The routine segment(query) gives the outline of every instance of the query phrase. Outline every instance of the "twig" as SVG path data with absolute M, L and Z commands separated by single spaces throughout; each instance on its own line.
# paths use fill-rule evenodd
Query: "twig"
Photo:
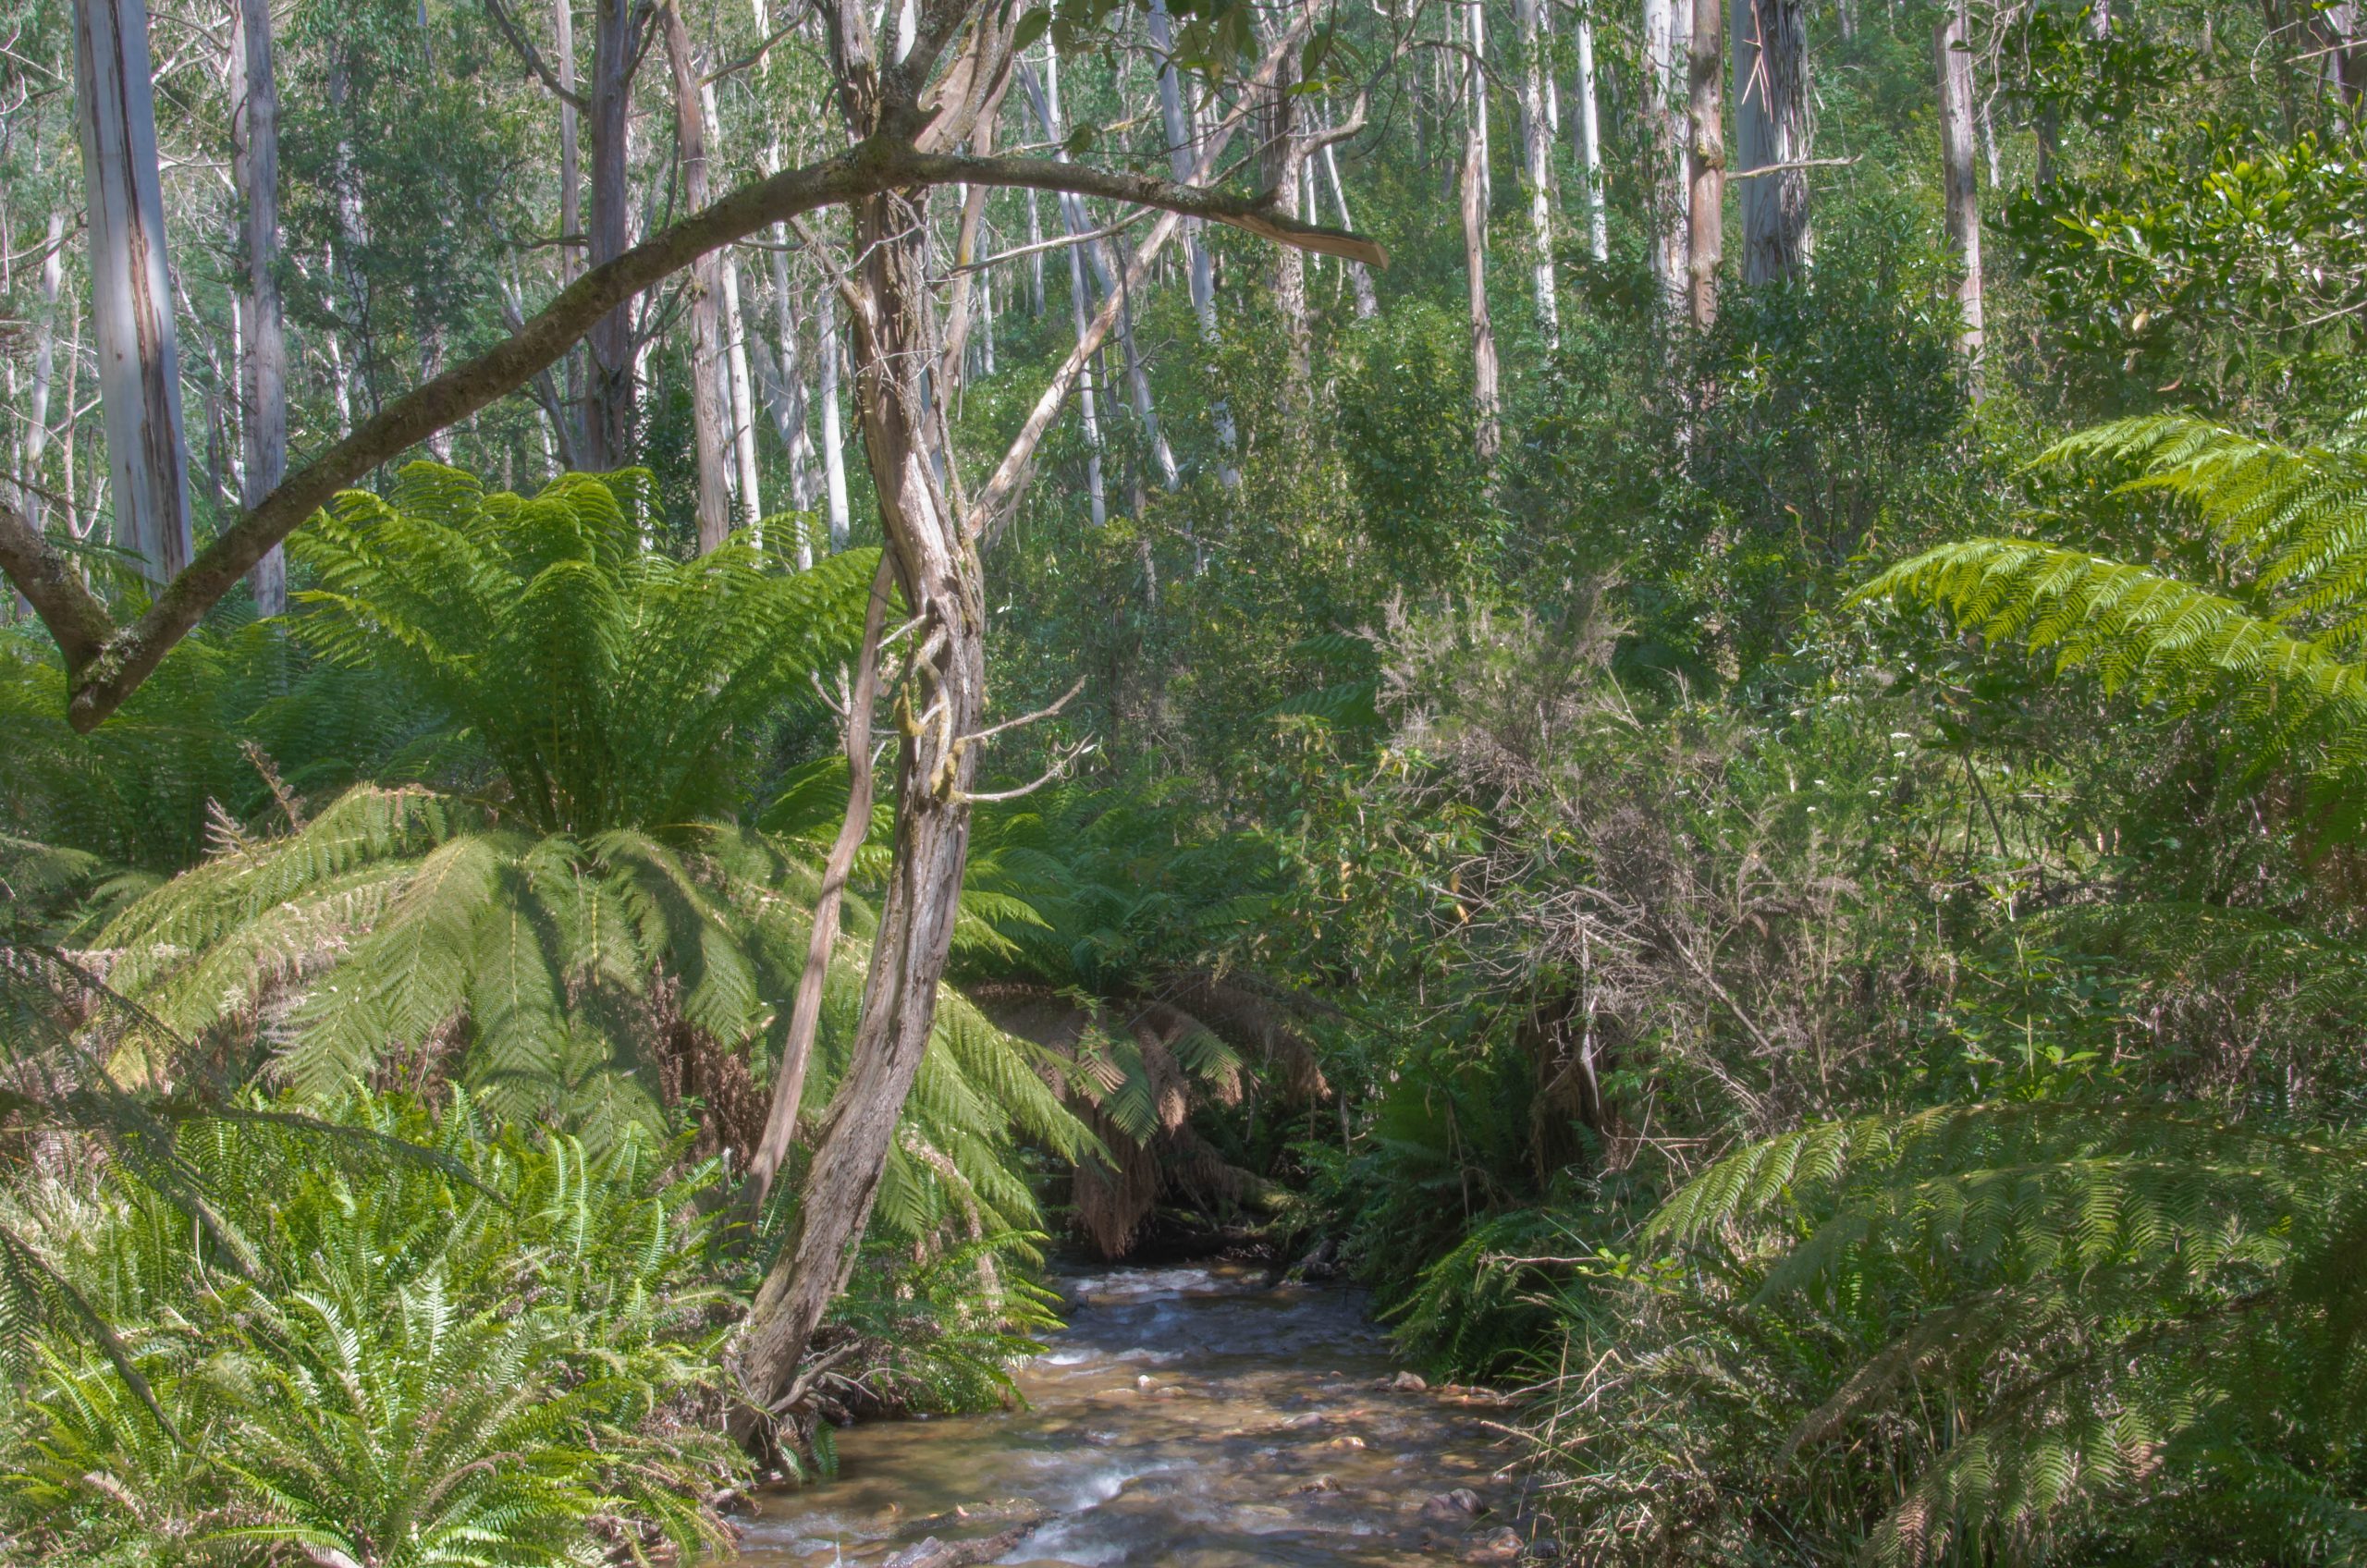
M 1834 158 L 1812 158 L 1781 161 L 1744 170 L 1729 170 L 1725 177 L 1730 180 L 1746 178 L 1805 168 L 1852 166 L 1861 161 L 1861 154 Z
M 968 744 L 985 741 L 1001 733 L 1057 716 L 1081 692 L 1085 683 L 1085 678 L 1080 677 L 1063 695 L 1044 708 L 1006 720 L 961 738 L 960 743 Z
M 1094 743 L 1088 741 L 1079 743 L 1056 760 L 1045 773 L 1030 783 L 1012 790 L 984 792 L 957 791 L 955 798 L 960 803 L 970 804 L 1002 802 L 1021 798 L 1037 791 L 1060 778 L 1072 765 L 1094 749 Z

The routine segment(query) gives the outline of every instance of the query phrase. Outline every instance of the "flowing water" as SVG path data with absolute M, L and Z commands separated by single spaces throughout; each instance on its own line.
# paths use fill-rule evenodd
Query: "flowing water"
M 955 1561 L 1053 1565 L 1157 1564 L 1197 1568 L 1279 1564 L 1397 1564 L 1516 1560 L 1522 1549 L 1516 1483 L 1500 1473 L 1510 1453 L 1487 1422 L 1505 1415 L 1480 1394 L 1403 1387 L 1355 1292 L 1315 1287 L 1268 1288 L 1259 1271 L 1194 1268 L 1122 1270 L 1055 1280 L 1069 1300 L 1068 1328 L 1017 1376 L 1026 1407 L 975 1416 L 863 1424 L 839 1435 L 839 1476 L 806 1488 L 764 1492 L 747 1526 L 741 1562 L 772 1568 L 933 1561 L 926 1540 L 970 1550 Z

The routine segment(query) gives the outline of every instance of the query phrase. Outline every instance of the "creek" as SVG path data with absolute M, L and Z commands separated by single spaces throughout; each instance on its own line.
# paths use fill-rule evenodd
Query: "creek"
M 839 1475 L 808 1487 L 761 1492 L 738 1560 L 753 1568 L 824 1568 L 843 1563 L 918 1568 L 976 1562 L 1074 1568 L 1155 1563 L 1187 1568 L 1516 1561 L 1523 1550 L 1518 1483 L 1503 1471 L 1512 1452 L 1490 1421 L 1508 1418 L 1488 1394 L 1427 1388 L 1397 1372 L 1356 1292 L 1268 1283 L 1262 1270 L 1220 1268 L 1127 1268 L 1054 1279 L 1068 1303 L 1066 1329 L 1016 1375 L 1024 1405 L 980 1415 L 862 1424 L 838 1434 Z

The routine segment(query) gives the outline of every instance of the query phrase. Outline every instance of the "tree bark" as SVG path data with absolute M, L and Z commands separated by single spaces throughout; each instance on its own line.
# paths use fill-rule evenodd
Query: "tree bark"
M 1983 328 L 1983 288 L 1978 180 L 1975 165 L 1974 111 L 1971 58 L 1967 49 L 1968 23 L 1964 0 L 1950 0 L 1935 29 L 1935 61 L 1940 115 L 1940 135 L 1948 238 L 1961 269 L 1956 292 L 1961 319 L 1959 348 L 1965 361 L 1968 391 L 1976 403 L 1980 399 Z
M 1582 13 L 1576 21 L 1574 45 L 1576 56 L 1573 132 L 1587 208 L 1589 254 L 1599 263 L 1608 260 L 1607 197 L 1604 184 L 1593 25 L 1590 18 Z
M 636 0 L 595 0 L 595 54 L 589 117 L 592 171 L 588 261 L 594 269 L 623 254 L 630 243 L 629 141 L 632 88 L 638 60 L 644 15 Z M 624 466 L 633 449 L 635 413 L 635 353 L 631 300 L 623 300 L 602 316 L 588 335 L 589 360 L 584 437 L 588 463 L 598 472 Z
M 731 531 L 730 507 L 724 449 L 726 435 L 720 393 L 722 370 L 722 266 L 725 251 L 703 254 L 693 265 L 690 294 L 691 366 L 697 489 L 696 520 L 698 552 L 703 555 L 723 545 Z M 678 157 L 688 206 L 702 211 L 708 203 L 707 156 L 698 65 L 679 5 L 665 5 L 661 23 L 673 77 Z
M 1544 0 L 1515 0 L 1524 59 L 1522 85 L 1524 157 L 1536 302 L 1539 326 L 1551 349 L 1559 348 L 1559 321 L 1555 280 L 1551 196 L 1551 142 L 1546 104 L 1544 45 L 1539 14 Z
M 152 582 L 166 584 L 189 565 L 192 550 L 181 392 L 155 132 L 153 84 L 144 0 L 80 0 L 74 7 L 78 128 L 85 172 L 94 337 L 118 544 L 133 552 Z
M 1686 0 L 1693 7 L 1694 22 L 1689 49 L 1689 87 L 1691 125 L 1689 215 L 1690 314 L 1695 328 L 1704 331 L 1715 322 L 1718 279 L 1723 255 L 1725 158 L 1723 124 L 1723 89 L 1726 60 L 1723 0 Z
M 285 474 L 288 439 L 287 354 L 282 296 L 276 273 L 279 239 L 277 207 L 278 107 L 268 0 L 233 0 L 232 47 L 236 67 L 232 129 L 234 182 L 242 203 L 244 284 L 238 304 L 243 350 L 239 374 L 244 459 L 240 505 L 251 509 L 276 487 Z M 248 574 L 259 615 L 284 615 L 288 606 L 285 551 L 276 545 Z
M 1736 150 L 1742 180 L 1743 278 L 1753 287 L 1799 278 L 1810 264 L 1813 243 L 1808 169 L 1797 165 L 1813 155 L 1806 31 L 1806 0 L 1733 0 L 1734 93 Z

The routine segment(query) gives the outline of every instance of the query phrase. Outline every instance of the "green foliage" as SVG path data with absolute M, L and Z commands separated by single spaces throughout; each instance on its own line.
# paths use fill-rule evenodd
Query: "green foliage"
M 581 834 L 689 823 L 726 810 L 744 785 L 763 720 L 804 687 L 808 674 L 849 652 L 862 627 L 876 552 L 848 551 L 803 573 L 781 574 L 744 542 L 683 562 L 646 549 L 646 475 L 563 475 L 533 497 L 487 494 L 477 479 L 455 470 L 417 462 L 405 468 L 386 497 L 353 490 L 297 539 L 296 557 L 321 584 L 300 597 L 312 611 L 297 622 L 304 640 L 339 662 L 369 665 L 406 681 L 451 716 L 497 764 L 516 810 L 541 832 Z
M 2250 753 L 2242 771 L 2254 778 L 2291 766 L 2314 775 L 2332 795 L 2337 831 L 2356 827 L 2355 788 L 2367 684 L 2358 655 L 2367 627 L 2367 471 L 2348 448 L 2285 448 L 2189 419 L 2164 417 L 2112 423 L 2063 441 L 2046 455 L 2055 464 L 2090 460 L 2134 468 L 2138 474 L 2109 492 L 2120 499 L 2165 496 L 2192 509 L 2207 532 L 2227 585 L 2224 592 L 2165 571 L 2038 540 L 1977 539 L 1942 545 L 1885 570 L 1858 592 L 1860 600 L 1888 597 L 1933 605 L 1991 641 L 2017 641 L 2052 658 L 2054 670 L 2091 670 L 2109 692 L 2124 688 L 2180 712 L 2215 709 L 2240 722 L 2230 747 Z
M 244 1266 L 184 1221 L 174 1203 L 126 1169 L 111 1168 L 89 1198 L 53 1188 L 18 1198 L 42 1247 L 111 1315 L 171 1424 L 165 1428 L 104 1363 L 72 1342 L 51 1341 L 7 1427 L 1 1498 L 17 1547 L 38 1559 L 106 1562 L 285 1561 L 543 1565 L 593 1561 L 615 1547 L 703 1551 L 724 1538 L 706 1501 L 741 1464 L 705 1412 L 714 1403 L 715 1349 L 730 1305 L 703 1280 L 710 1230 L 697 1201 L 720 1173 L 632 1135 L 598 1158 L 572 1140 L 493 1131 L 462 1097 L 438 1118 L 400 1098 L 358 1103 L 354 1126 L 433 1149 L 438 1161 L 319 1158 L 319 1145 L 264 1119 L 215 1126 L 182 1147 L 251 1256 Z

